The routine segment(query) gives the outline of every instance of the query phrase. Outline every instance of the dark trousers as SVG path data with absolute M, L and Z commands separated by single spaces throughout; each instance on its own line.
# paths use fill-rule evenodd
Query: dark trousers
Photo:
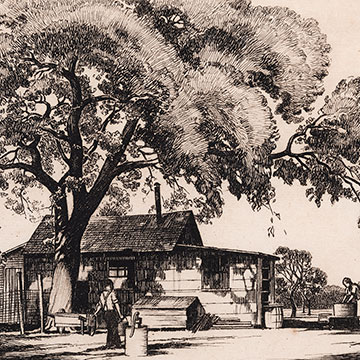
M 117 312 L 114 310 L 107 310 L 109 311 L 105 311 L 104 317 L 105 323 L 106 321 L 107 333 L 107 339 L 106 346 L 109 347 L 119 347 L 121 346 L 121 342 L 120 337 L 118 331 L 118 320 L 119 318 Z

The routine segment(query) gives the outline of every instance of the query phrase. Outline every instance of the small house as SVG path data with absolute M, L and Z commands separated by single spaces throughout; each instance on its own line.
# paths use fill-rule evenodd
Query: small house
M 223 319 L 236 319 L 243 323 L 260 326 L 263 324 L 263 310 L 265 305 L 275 300 L 275 282 L 274 265 L 277 257 L 262 253 L 205 246 L 203 242 L 192 211 L 181 211 L 161 214 L 160 202 L 156 202 L 156 214 L 109 217 L 94 217 L 90 220 L 81 242 L 81 263 L 77 285 L 75 311 L 87 312 L 98 302 L 100 293 L 107 278 L 112 279 L 124 314 L 130 314 L 132 305 L 146 295 L 197 297 L 206 311 Z M 25 321 L 29 324 L 39 323 L 37 288 L 37 275 L 42 274 L 45 302 L 46 307 L 52 282 L 54 249 L 52 241 L 54 237 L 54 224 L 51 216 L 45 216 L 29 240 L 22 249 L 25 297 L 28 301 L 25 305 Z

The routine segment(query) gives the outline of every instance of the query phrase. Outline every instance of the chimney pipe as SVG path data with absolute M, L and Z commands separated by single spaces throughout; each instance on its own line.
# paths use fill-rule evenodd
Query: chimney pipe
M 154 185 L 155 199 L 156 215 L 157 223 L 161 223 L 162 219 L 161 204 L 161 200 L 160 185 L 157 181 Z

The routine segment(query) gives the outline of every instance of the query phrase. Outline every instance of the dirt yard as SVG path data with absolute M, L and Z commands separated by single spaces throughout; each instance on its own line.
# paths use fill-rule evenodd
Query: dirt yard
M 252 329 L 241 329 L 237 330 L 212 330 L 193 334 L 185 331 L 171 332 L 149 332 L 149 358 L 156 360 L 187 359 L 201 360 L 224 359 L 228 360 L 275 359 L 330 359 L 334 360 L 351 359 L 360 359 L 360 332 L 296 329 L 267 330 Z M 0 333 L 0 359 L 42 359 L 77 360 L 108 359 L 112 360 L 125 358 L 123 350 L 105 350 L 104 346 L 106 333 L 99 333 L 94 336 L 75 334 L 56 334 L 48 335 L 30 334 L 22 337 L 15 333 Z

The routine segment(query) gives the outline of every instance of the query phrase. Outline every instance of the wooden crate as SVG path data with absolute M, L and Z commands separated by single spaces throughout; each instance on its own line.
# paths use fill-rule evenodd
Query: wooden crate
M 189 296 L 147 296 L 140 299 L 133 305 L 132 311 L 133 315 L 137 311 L 139 312 L 142 319 L 142 323 L 152 329 L 191 329 L 194 324 L 205 312 L 205 311 L 198 298 Z

